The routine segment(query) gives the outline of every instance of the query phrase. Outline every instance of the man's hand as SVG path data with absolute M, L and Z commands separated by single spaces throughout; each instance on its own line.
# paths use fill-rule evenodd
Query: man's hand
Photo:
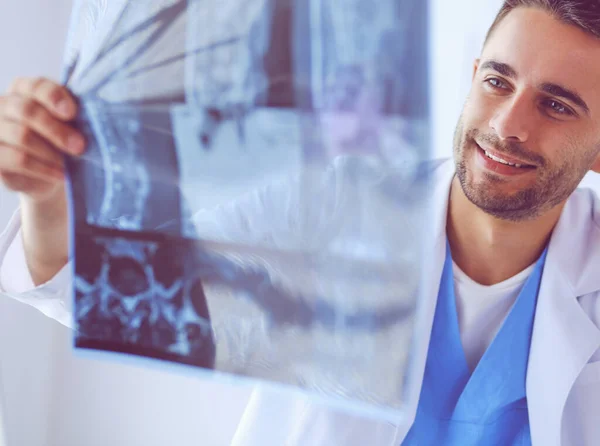
M 15 80 L 6 95 L 0 97 L 0 179 L 7 188 L 20 193 L 23 242 L 27 261 L 34 283 L 38 285 L 51 279 L 65 264 L 68 258 L 68 219 L 64 183 L 63 154 L 79 156 L 84 151 L 85 141 L 82 135 L 68 124 L 77 116 L 77 103 L 71 94 L 63 87 L 47 79 L 39 78 L 22 78 Z

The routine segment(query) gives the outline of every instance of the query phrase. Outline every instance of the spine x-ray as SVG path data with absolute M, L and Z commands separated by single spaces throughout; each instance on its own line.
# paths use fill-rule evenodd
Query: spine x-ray
M 89 142 L 85 156 L 67 160 L 71 222 L 71 254 L 74 260 L 74 343 L 76 351 L 133 358 L 207 378 L 266 384 L 287 392 L 299 392 L 344 410 L 396 419 L 404 408 L 410 383 L 422 245 L 425 230 L 423 198 L 428 186 L 429 119 L 427 2 L 422 0 L 129 0 L 103 15 L 97 0 L 77 3 L 64 70 L 64 83 L 78 98 L 81 109 L 77 123 Z

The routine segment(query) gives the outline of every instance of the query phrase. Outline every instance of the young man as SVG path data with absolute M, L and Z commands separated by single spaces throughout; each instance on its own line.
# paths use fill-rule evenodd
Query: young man
M 600 203 L 590 191 L 574 190 L 588 170 L 600 171 L 600 3 L 563 0 L 510 0 L 505 3 L 490 30 L 480 58 L 475 63 L 471 90 L 457 127 L 454 142 L 454 162 L 446 162 L 436 167 L 434 241 L 426 273 L 426 340 L 415 356 L 422 380 L 418 407 L 409 408 L 406 419 L 398 426 L 336 414 L 309 402 L 256 392 L 250 401 L 235 438 L 235 445 L 473 445 L 595 445 L 600 443 L 600 251 Z M 21 193 L 21 238 L 17 216 L 4 234 L 2 244 L 5 255 L 1 271 L 2 285 L 58 320 L 68 321 L 68 313 L 59 303 L 67 295 L 70 279 L 67 268 L 67 221 L 59 153 L 81 154 L 85 143 L 67 123 L 76 113 L 75 103 L 65 90 L 46 80 L 19 80 L 0 102 L 0 174 L 6 186 Z M 20 255 L 27 261 L 21 272 L 14 269 Z M 46 301 L 32 299 L 33 294 L 48 296 Z

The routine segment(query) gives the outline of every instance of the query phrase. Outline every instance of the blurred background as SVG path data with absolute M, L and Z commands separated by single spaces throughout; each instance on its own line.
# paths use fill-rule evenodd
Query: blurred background
M 72 357 L 70 332 L 32 308 L 0 296 L 0 397 L 8 446 L 105 445 L 109 444 L 146 445 L 182 444 L 186 439 L 195 438 L 210 446 L 228 445 L 249 396 L 247 390 L 223 385 L 216 390 L 221 398 L 200 405 L 207 385 L 215 393 L 215 383 L 202 384 L 189 378 L 171 375 L 165 372 Z M 498 0 L 431 0 L 431 81 L 433 144 L 433 157 L 450 157 L 454 127 L 470 84 L 473 60 L 478 54 L 485 33 L 502 2 Z M 5 91 L 15 76 L 43 76 L 55 79 L 59 77 L 72 0 L 22 0 L 0 4 L 0 91 Z M 0 188 L 0 227 L 4 227 L 16 209 L 18 197 Z M 587 177 L 585 183 L 600 192 L 600 175 Z M 239 402 L 238 413 L 231 413 L 232 401 Z M 98 0 L 100 9 L 110 0 Z M 228 401 L 222 408 L 218 401 Z

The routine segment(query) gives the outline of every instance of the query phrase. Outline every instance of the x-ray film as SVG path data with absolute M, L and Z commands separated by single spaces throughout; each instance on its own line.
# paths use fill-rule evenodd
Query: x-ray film
M 343 410 L 397 419 L 409 395 L 424 221 L 423 196 L 428 187 L 428 172 L 423 166 L 429 150 L 427 1 L 415 0 L 127 0 L 104 16 L 97 1 L 83 1 L 77 4 L 65 66 L 65 83 L 80 100 L 81 111 L 77 124 L 89 140 L 85 156 L 68 160 L 72 255 L 74 259 L 74 344 L 77 351 L 98 352 L 197 374 L 198 378 L 275 386 L 282 392 L 301 393 Z

